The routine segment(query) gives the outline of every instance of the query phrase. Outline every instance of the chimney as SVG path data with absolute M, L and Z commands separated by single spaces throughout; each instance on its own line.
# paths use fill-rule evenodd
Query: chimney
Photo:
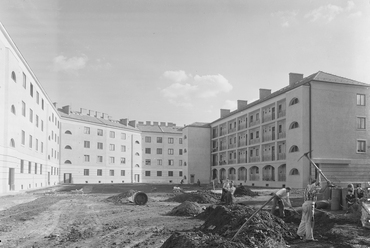
M 153 122 L 153 125 L 158 125 L 158 122 Z
M 138 124 L 143 125 L 144 125 L 144 122 L 143 121 L 139 121 Z
M 102 113 L 97 111 L 96 112 L 95 118 L 96 117 L 100 118 L 102 115 Z
M 136 128 L 136 120 L 131 120 L 133 121 L 129 121 L 129 126 Z
M 64 112 L 64 113 L 69 115 L 72 111 L 72 107 L 69 105 L 65 106 L 62 107 L 62 112 Z
M 166 126 L 166 122 L 160 122 L 160 126 Z
M 230 109 L 220 109 L 220 117 L 222 118 L 228 115 L 229 113 L 230 115 Z
M 119 122 L 123 125 L 127 126 L 128 120 L 127 118 L 123 118 L 125 119 L 120 119 Z
M 270 95 L 271 95 L 271 89 L 259 89 L 259 99 L 261 99 L 265 98 Z
M 146 121 L 146 125 L 151 125 L 151 121 Z
M 289 84 L 290 86 L 295 84 L 297 82 L 301 80 L 302 80 L 304 75 L 303 74 L 295 73 L 289 73 Z
M 94 116 L 95 118 L 96 114 L 96 111 L 90 110 L 88 112 L 89 117 L 90 116 Z
M 108 120 L 109 119 L 109 115 L 105 113 L 102 113 L 102 118 Z
M 80 113 L 84 115 L 87 115 L 88 114 L 88 110 L 83 108 L 80 108 Z
M 248 101 L 242 100 L 237 100 L 237 109 L 239 110 L 246 107 L 248 105 Z
M 175 127 L 177 125 L 174 123 L 168 122 L 167 125 L 169 127 Z

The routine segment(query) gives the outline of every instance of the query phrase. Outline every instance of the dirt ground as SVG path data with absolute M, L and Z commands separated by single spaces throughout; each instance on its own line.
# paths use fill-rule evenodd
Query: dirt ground
M 123 184 L 99 185 L 78 185 L 58 186 L 48 189 L 0 197 L 0 247 L 74 247 L 131 247 L 150 248 L 161 247 L 172 234 L 197 232 L 206 221 L 192 216 L 184 216 L 168 215 L 172 210 L 180 205 L 179 201 L 168 201 L 168 199 L 183 199 L 182 194 L 192 194 L 198 190 L 204 192 L 206 187 L 188 186 L 182 188 L 184 192 L 173 192 L 173 185 Z M 306 243 L 299 240 L 287 240 L 285 247 L 298 247 L 302 248 L 315 247 L 351 247 L 355 248 L 370 247 L 370 230 L 362 228 L 359 223 L 346 217 L 341 210 L 320 216 L 315 227 L 315 236 L 320 242 Z M 244 196 L 236 198 L 237 205 L 241 203 L 248 206 L 259 207 L 271 197 L 270 193 L 277 190 L 251 189 L 259 196 Z M 128 201 L 124 193 L 132 190 L 146 192 L 149 201 L 144 205 L 137 205 Z M 219 205 L 213 201 L 217 196 L 199 199 L 196 208 L 205 209 L 210 206 Z M 298 210 L 302 202 L 299 192 L 292 195 L 293 206 Z M 289 224 L 293 229 L 297 227 L 299 219 L 291 220 Z M 209 199 L 209 203 L 204 203 Z

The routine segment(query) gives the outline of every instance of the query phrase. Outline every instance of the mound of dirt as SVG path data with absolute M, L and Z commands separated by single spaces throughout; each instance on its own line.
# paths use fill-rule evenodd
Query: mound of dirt
M 181 203 L 186 201 L 195 202 L 202 204 L 206 204 L 209 203 L 213 204 L 219 202 L 220 200 L 220 196 L 211 192 L 205 191 L 199 191 L 195 193 L 187 193 L 179 194 L 173 197 L 166 200 L 166 201 L 171 202 L 177 202 Z
M 246 186 L 238 186 L 235 191 L 234 194 L 234 196 L 238 197 L 239 196 L 258 196 L 258 193 L 251 190 Z
M 285 247 L 285 240 L 294 240 L 296 233 L 296 228 L 287 224 L 281 219 L 271 215 L 269 212 L 263 211 L 255 215 L 249 223 L 245 225 L 236 238 L 232 242 L 231 240 L 236 233 L 245 222 L 257 209 L 243 206 L 234 205 L 229 207 L 223 206 L 219 206 L 215 207 L 197 233 L 189 233 L 185 235 L 178 235 L 174 234 L 170 237 L 168 242 L 172 246 L 161 246 L 164 247 L 171 247 L 175 248 L 186 247 L 265 247 Z M 189 242 L 189 246 L 183 246 L 185 242 Z M 196 245 L 190 242 L 196 242 Z
M 127 190 L 129 191 L 124 191 L 124 192 L 117 195 L 116 195 L 109 197 L 103 201 L 109 202 L 112 202 L 116 204 L 121 204 L 126 201 L 128 197 L 132 196 L 136 191 L 134 190 Z
M 170 211 L 167 215 L 176 216 L 192 216 L 197 215 L 203 211 L 202 208 L 198 203 L 186 201 L 184 202 Z

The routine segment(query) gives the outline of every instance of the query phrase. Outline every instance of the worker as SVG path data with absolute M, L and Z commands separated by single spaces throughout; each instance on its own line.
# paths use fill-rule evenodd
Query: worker
M 273 201 L 273 205 L 271 211 L 271 213 L 273 216 L 277 205 L 279 206 L 279 214 L 280 218 L 285 218 L 284 206 L 284 202 L 290 207 L 292 207 L 289 197 L 289 193 L 291 190 L 291 188 L 290 187 L 286 187 L 277 191 L 274 195 Z
M 200 188 L 201 184 L 199 178 L 197 181 L 197 184 Z
M 229 186 L 228 192 L 226 193 L 225 197 L 225 201 L 227 205 L 231 205 L 235 202 L 234 193 L 236 189 L 236 188 L 233 181 L 230 181 Z
M 327 183 L 325 187 L 321 188 L 321 180 L 319 175 L 318 181 L 314 180 L 307 186 L 304 192 L 304 202 L 302 206 L 302 215 L 300 224 L 297 231 L 298 239 L 299 237 L 302 241 L 305 235 L 305 242 L 319 241 L 316 239 L 314 239 L 313 235 L 314 215 L 315 203 L 317 200 L 317 195 L 323 193 L 330 184 L 330 182 Z
M 346 201 L 347 203 L 348 208 L 347 213 L 351 212 L 350 211 L 350 209 L 356 202 L 356 196 L 354 186 L 353 184 L 349 184 L 347 187 Z
M 229 179 L 226 179 L 226 180 L 223 185 L 222 188 L 221 202 L 223 202 L 227 199 L 224 199 L 227 197 L 225 197 L 227 192 L 229 191 L 230 187 L 230 183 Z

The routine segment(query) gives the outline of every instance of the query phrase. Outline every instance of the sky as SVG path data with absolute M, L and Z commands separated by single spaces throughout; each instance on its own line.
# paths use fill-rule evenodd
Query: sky
M 114 119 L 128 118 L 129 120 L 171 122 L 181 126 L 197 122 L 212 122 L 220 117 L 220 109 L 236 110 L 237 100 L 246 100 L 250 103 L 258 99 L 260 88 L 276 91 L 288 85 L 290 72 L 301 73 L 307 76 L 320 71 L 370 84 L 370 1 L 284 0 L 219 0 L 70 0 L 0 0 L 0 20 L 35 74 L 51 100 L 59 107 L 71 105 L 73 110 L 84 108 L 106 113 Z

